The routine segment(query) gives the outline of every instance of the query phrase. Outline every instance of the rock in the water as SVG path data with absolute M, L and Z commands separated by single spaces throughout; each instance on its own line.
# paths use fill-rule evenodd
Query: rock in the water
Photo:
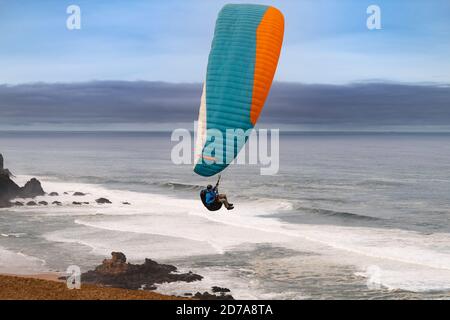
M 40 205 L 48 205 L 48 202 L 44 201 L 41 201 L 37 203 Z
M 18 206 L 24 206 L 24 203 L 19 201 L 17 201 L 13 203 L 15 204 L 13 205 Z
M 113 203 L 109 200 L 105 198 L 101 198 L 94 200 L 97 202 L 95 203 L 102 204 L 109 204 Z
M 26 183 L 24 187 L 21 188 L 20 193 L 20 197 L 25 198 L 33 198 L 37 196 L 45 195 L 45 193 L 42 187 L 40 182 L 36 178 L 32 178 L 31 180 Z
M 48 195 L 51 196 L 58 196 L 60 195 L 56 192 L 52 192 Z
M 77 202 L 75 201 L 71 203 L 74 205 L 82 205 L 82 203 L 81 202 Z
M 128 202 L 122 202 L 122 204 L 127 205 L 132 205 Z
M 29 203 L 28 201 L 26 205 L 29 206 L 37 206 L 37 203 L 34 201 L 29 201 Z
M 70 194 L 67 192 L 62 193 L 65 195 L 66 195 Z
M 8 207 L 11 205 L 10 200 L 16 198 L 20 192 L 20 188 L 15 182 L 11 180 L 9 175 L 0 172 L 0 208 L 3 207 Z
M 13 197 L 16 197 L 20 191 L 20 187 L 6 175 L 0 175 L 0 197 L 5 199 L 7 198 L 9 199 Z
M 89 202 L 83 202 L 83 204 L 89 204 Z
M 0 208 L 6 208 L 11 206 L 12 205 L 10 201 L 5 199 L 1 199 L 0 197 Z
M 123 253 L 119 252 L 113 252 L 111 253 L 112 257 L 111 259 L 104 259 L 102 264 L 96 267 L 95 271 L 100 274 L 108 275 L 115 275 L 126 272 L 128 269 L 128 265 L 126 262 L 126 257 Z
M 213 286 L 212 288 L 212 292 L 215 293 L 223 293 L 230 292 L 230 289 L 216 286 Z
M 202 300 L 234 300 L 234 298 L 230 295 L 225 295 L 224 293 L 220 293 L 222 294 L 218 296 L 218 295 L 211 294 L 205 291 L 204 293 L 197 292 L 194 296 L 194 298 Z
M 80 192 L 76 192 L 72 195 L 75 196 L 84 196 L 87 194 Z
M 98 266 L 93 270 L 87 272 L 81 275 L 84 283 L 90 283 L 101 284 L 116 287 L 130 289 L 137 289 L 142 288 L 145 290 L 150 290 L 155 287 L 154 284 L 159 283 L 181 281 L 189 282 L 201 280 L 203 277 L 197 274 L 191 272 L 187 273 L 176 273 L 177 267 L 170 265 L 160 264 L 147 258 L 142 265 L 126 263 L 126 256 L 120 252 L 112 252 L 112 259 L 105 259 L 102 264 Z
M 52 204 L 55 205 L 61 206 L 63 204 L 59 201 L 53 201 Z
M 0 154 L 0 175 L 4 175 L 10 177 L 12 176 L 11 172 L 8 169 L 4 168 L 4 160 L 2 154 Z
M 40 182 L 34 178 L 27 182 L 23 188 L 19 187 L 11 178 L 11 174 L 8 169 L 3 168 L 3 157 L 0 153 L 0 207 L 7 207 L 11 206 L 10 201 L 15 198 L 33 198 L 37 196 L 45 194 Z

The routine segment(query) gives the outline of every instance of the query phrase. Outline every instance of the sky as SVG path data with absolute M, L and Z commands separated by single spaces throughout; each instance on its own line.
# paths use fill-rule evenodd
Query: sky
M 123 1 L 115 0 L 0 0 L 0 130 L 67 129 L 162 130 L 189 125 L 196 119 L 217 14 L 227 1 L 217 0 L 168 0 L 164 1 L 134 0 Z M 325 129 L 380 130 L 425 130 L 450 131 L 450 0 L 301 0 L 259 1 L 245 0 L 246 3 L 270 4 L 280 9 L 285 17 L 285 37 L 275 81 L 260 121 L 288 129 L 299 130 Z M 81 8 L 81 30 L 70 30 L 66 28 L 67 7 L 74 4 Z M 368 6 L 374 4 L 381 8 L 381 30 L 368 30 L 366 23 Z
M 174 0 L 160 1 L 138 0 L 119 1 L 115 0 L 39 0 L 0 0 L 0 84 L 16 84 L 38 82 L 82 82 L 96 80 L 107 80 L 187 82 L 202 82 L 205 77 L 208 53 L 213 35 L 215 20 L 220 9 L 228 1 L 214 0 Z M 284 44 L 276 77 L 277 81 L 313 84 L 345 84 L 361 81 L 382 81 L 450 83 L 450 0 L 302 0 L 258 1 L 246 0 L 247 3 L 271 4 L 280 9 L 285 16 L 286 26 Z M 73 3 L 81 8 L 81 30 L 70 30 L 66 29 L 67 7 Z M 377 4 L 381 10 L 381 30 L 369 30 L 366 25 L 367 16 L 366 9 L 371 4 Z

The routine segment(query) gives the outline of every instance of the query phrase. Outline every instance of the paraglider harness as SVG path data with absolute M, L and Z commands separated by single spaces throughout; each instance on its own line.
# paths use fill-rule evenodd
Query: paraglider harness
M 200 193 L 200 197 L 205 207 L 210 211 L 217 211 L 221 209 L 222 205 L 222 203 L 217 200 L 217 196 L 214 202 L 209 204 L 206 203 L 206 194 L 208 191 L 207 189 L 203 189 Z M 218 180 L 213 190 L 217 191 L 218 189 L 219 184 L 221 176 L 219 174 Z

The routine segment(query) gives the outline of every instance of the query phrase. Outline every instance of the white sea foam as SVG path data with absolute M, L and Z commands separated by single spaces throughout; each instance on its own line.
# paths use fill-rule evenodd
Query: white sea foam
M 228 268 L 207 267 L 200 270 L 192 269 L 179 271 L 185 272 L 190 270 L 195 273 L 197 272 L 203 276 L 203 280 L 189 283 L 183 282 L 177 282 L 158 284 L 158 292 L 165 294 L 177 295 L 182 296 L 186 293 L 190 293 L 194 294 L 197 292 L 211 291 L 212 286 L 217 286 L 221 287 L 232 288 L 231 294 L 240 299 L 249 299 L 251 300 L 259 298 L 260 288 L 251 283 L 237 277 L 233 275 L 233 271 Z
M 50 232 L 43 236 L 49 241 L 68 243 L 77 243 L 91 248 L 93 254 L 104 256 L 109 256 L 112 251 L 120 251 L 126 253 L 128 260 L 141 263 L 143 259 L 150 258 L 158 260 L 163 259 L 185 257 L 210 254 L 215 251 L 205 242 L 191 241 L 181 238 L 177 238 L 155 235 L 148 235 L 131 232 L 112 232 L 97 228 L 73 228 Z
M 0 236 L 7 238 L 10 237 L 14 238 L 18 238 L 22 237 L 26 235 L 25 233 L 1 233 Z
M 444 233 L 425 235 L 418 232 L 384 228 L 348 227 L 325 225 L 301 225 L 284 223 L 266 215 L 291 208 L 289 202 L 265 200 L 237 203 L 234 211 L 207 212 L 197 199 L 179 199 L 169 196 L 108 189 L 98 185 L 62 182 L 45 178 L 40 178 L 48 191 L 55 191 L 60 193 L 59 197 L 42 196 L 35 200 L 50 202 L 54 200 L 62 201 L 65 205 L 61 207 L 47 206 L 14 208 L 22 213 L 28 210 L 44 215 L 61 215 L 72 217 L 78 225 L 90 228 L 85 234 L 75 230 L 62 230 L 45 235 L 47 239 L 60 242 L 74 242 L 86 245 L 92 248 L 94 252 L 105 255 L 114 250 L 122 249 L 136 259 L 145 257 L 168 258 L 200 254 L 221 253 L 239 248 L 246 244 L 268 243 L 293 249 L 319 253 L 323 259 L 337 263 L 353 265 L 360 271 L 356 275 L 370 277 L 369 267 L 375 265 L 381 270 L 380 284 L 391 289 L 402 289 L 414 291 L 445 290 L 450 289 L 450 236 Z M 93 201 L 100 196 L 110 199 L 113 203 L 108 205 L 98 205 Z M 61 195 L 65 191 L 80 191 L 89 194 L 84 197 L 75 197 L 71 195 Z M 90 201 L 89 205 L 77 206 L 71 205 L 72 201 Z M 123 205 L 122 201 L 129 201 L 131 205 Z M 30 177 L 19 177 L 25 181 Z M 155 235 L 163 237 L 151 239 Z
M 317 225 L 296 225 L 288 228 L 296 231 L 300 236 L 311 243 L 323 244 L 325 248 L 315 247 L 315 250 L 335 261 L 346 264 L 354 265 L 362 271 L 356 274 L 360 276 L 370 277 L 370 267 L 375 266 L 380 270 L 379 284 L 390 289 L 401 289 L 420 292 L 425 291 L 450 290 L 450 235 L 442 233 L 426 235 L 417 232 L 394 229 L 390 229 Z M 291 248 L 299 248 L 299 244 L 291 244 Z
M 274 225 L 281 225 L 275 219 L 259 219 L 258 215 L 266 215 L 281 210 L 292 208 L 288 202 L 275 202 L 268 199 L 257 202 L 239 204 L 235 210 L 231 211 L 224 210 L 219 213 L 211 213 L 205 209 L 198 199 L 180 199 L 163 195 L 107 189 L 99 185 L 61 182 L 43 177 L 38 177 L 45 186 L 47 191 L 56 191 L 60 195 L 56 197 L 44 196 L 36 197 L 35 201 L 61 201 L 64 206 L 32 206 L 16 207 L 11 209 L 20 212 L 30 211 L 46 216 L 72 216 L 77 224 L 104 230 L 164 236 L 207 244 L 212 249 L 204 253 L 221 253 L 242 243 L 281 242 L 288 239 L 281 233 L 274 231 Z M 83 243 L 92 247 L 95 252 L 104 252 L 110 249 L 111 245 L 107 246 L 108 239 L 97 239 L 90 241 L 79 239 L 72 233 L 73 239 L 69 239 L 66 231 L 62 231 L 46 235 L 49 239 L 62 241 Z M 94 200 L 100 197 L 104 197 L 111 200 L 112 204 L 97 204 Z M 74 191 L 86 192 L 86 196 L 72 196 Z M 89 202 L 89 205 L 73 205 L 72 201 Z M 25 181 L 32 177 L 26 176 L 20 176 L 17 180 Z M 132 205 L 123 205 L 124 200 Z M 64 191 L 70 191 L 69 195 L 64 195 Z M 182 253 L 178 248 L 177 252 Z

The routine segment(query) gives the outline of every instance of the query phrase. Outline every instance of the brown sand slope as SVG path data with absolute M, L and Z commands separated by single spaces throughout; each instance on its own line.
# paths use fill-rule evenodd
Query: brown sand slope
M 114 288 L 101 287 L 93 285 L 82 285 L 81 289 L 68 290 L 64 282 L 59 282 L 33 278 L 2 275 L 0 275 L 0 300 L 91 300 L 178 300 L 183 298 L 171 296 L 167 296 L 152 292 L 133 290 L 129 290 Z

